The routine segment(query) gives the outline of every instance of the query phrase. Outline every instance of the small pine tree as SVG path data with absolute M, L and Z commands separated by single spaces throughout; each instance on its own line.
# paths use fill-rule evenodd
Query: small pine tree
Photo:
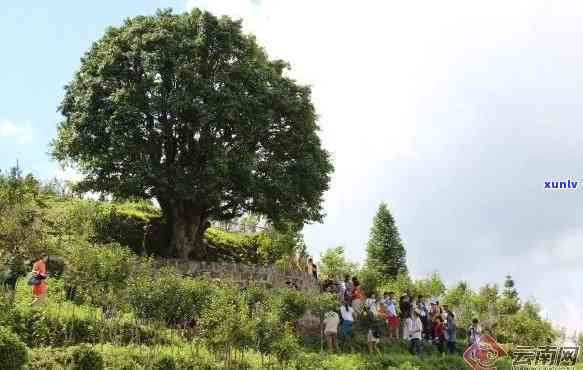
M 503 294 L 506 298 L 514 299 L 518 298 L 518 293 L 515 288 L 515 284 L 514 281 L 510 275 L 507 275 L 506 278 L 504 285 L 505 288 Z
M 516 313 L 520 310 L 521 306 L 519 298 L 519 294 L 515 288 L 515 284 L 511 276 L 507 274 L 501 299 L 497 303 L 499 313 L 505 315 L 511 315 Z
M 398 229 L 386 203 L 380 203 L 379 209 L 374 219 L 367 248 L 366 268 L 373 271 L 379 272 L 384 279 L 394 279 L 400 274 L 407 274 L 406 257 L 406 253 L 400 237 Z

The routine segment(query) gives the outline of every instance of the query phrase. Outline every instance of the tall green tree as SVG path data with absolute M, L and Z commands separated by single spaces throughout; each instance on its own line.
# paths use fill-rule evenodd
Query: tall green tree
M 406 258 L 406 254 L 398 229 L 386 203 L 380 204 L 377 214 L 374 218 L 367 249 L 366 268 L 370 270 L 377 271 L 386 279 L 394 279 L 401 273 L 407 273 Z
M 107 193 L 120 197 L 156 198 L 170 230 L 169 247 L 181 258 L 204 257 L 202 238 L 210 219 L 225 220 L 240 216 L 245 212 L 264 214 L 275 223 L 283 219 L 301 224 L 322 219 L 321 197 L 327 189 L 333 168 L 328 154 L 321 146 L 310 89 L 300 85 L 285 75 L 288 64 L 280 60 L 271 60 L 251 35 L 242 33 L 240 22 L 194 9 L 191 13 L 174 14 L 169 10 L 159 11 L 153 16 L 143 16 L 127 19 L 121 27 L 110 27 L 83 57 L 80 68 L 66 88 L 60 110 L 64 117 L 52 146 L 52 155 L 64 164 L 72 163 L 85 175 L 77 189 Z

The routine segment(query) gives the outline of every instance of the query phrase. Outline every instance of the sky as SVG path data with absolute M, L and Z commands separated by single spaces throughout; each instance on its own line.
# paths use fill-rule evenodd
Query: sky
M 79 65 L 79 58 L 109 25 L 119 25 L 123 19 L 168 7 L 180 12 L 197 7 L 243 19 L 244 31 L 254 33 L 272 58 L 287 59 L 292 67 L 289 75 L 312 88 L 324 147 L 332 153 L 336 170 L 323 206 L 327 215 L 323 223 L 307 226 L 305 233 L 310 252 L 317 257 L 327 248 L 343 244 L 350 259 L 362 263 L 373 217 L 381 200 L 388 203 L 399 228 L 406 249 L 410 272 L 417 278 L 438 270 L 448 285 L 464 279 L 475 289 L 488 282 L 502 284 L 506 274 L 511 274 L 523 299 L 536 298 L 547 318 L 569 330 L 583 330 L 583 246 L 583 175 L 579 171 L 583 158 L 583 104 L 583 48 L 579 46 L 583 35 L 583 4 L 579 1 L 546 1 L 526 0 L 477 2 L 457 1 L 428 2 L 235 0 L 117 1 L 55 2 L 31 5 L 13 0 L 0 4 L 0 87 L 0 168 L 8 168 L 18 159 L 20 166 L 40 177 L 77 178 L 75 171 L 62 169 L 48 157 L 48 146 L 60 118 L 57 108 L 67 82 Z M 547 190 L 544 181 L 581 181 L 576 190 Z

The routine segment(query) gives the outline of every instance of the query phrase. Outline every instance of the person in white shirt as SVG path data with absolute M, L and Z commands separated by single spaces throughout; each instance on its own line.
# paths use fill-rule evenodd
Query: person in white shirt
M 339 350 L 338 347 L 337 336 L 338 328 L 340 321 L 339 315 L 333 311 L 328 311 L 324 316 L 324 333 L 327 343 L 329 351 Z
M 366 299 L 364 304 L 367 309 L 372 312 L 376 315 L 378 310 L 378 309 L 376 306 L 377 301 L 376 296 L 377 295 L 373 294 L 368 298 Z
M 405 331 L 407 334 L 410 344 L 409 350 L 411 354 L 415 355 L 419 355 L 421 352 L 422 325 L 422 323 L 416 311 L 414 309 L 411 313 L 411 317 L 407 318 L 405 322 Z
M 346 289 L 346 283 L 343 281 L 341 281 L 338 285 L 338 289 L 339 301 L 341 302 L 345 301 L 344 300 Z
M 340 308 L 340 313 L 342 320 L 340 326 L 340 335 L 343 340 L 346 340 L 347 336 L 351 334 L 351 330 L 354 320 L 354 316 L 355 312 L 353 308 L 345 301 Z

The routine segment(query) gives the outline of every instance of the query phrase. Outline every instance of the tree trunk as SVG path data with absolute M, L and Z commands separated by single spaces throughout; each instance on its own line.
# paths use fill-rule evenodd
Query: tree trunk
M 205 258 L 206 252 L 203 241 L 204 234 L 210 225 L 208 221 L 208 216 L 191 202 L 181 201 L 171 201 L 164 204 L 160 203 L 164 214 L 166 218 L 168 228 L 170 232 L 170 237 L 169 248 L 177 257 L 186 260 L 192 258 L 199 260 Z

